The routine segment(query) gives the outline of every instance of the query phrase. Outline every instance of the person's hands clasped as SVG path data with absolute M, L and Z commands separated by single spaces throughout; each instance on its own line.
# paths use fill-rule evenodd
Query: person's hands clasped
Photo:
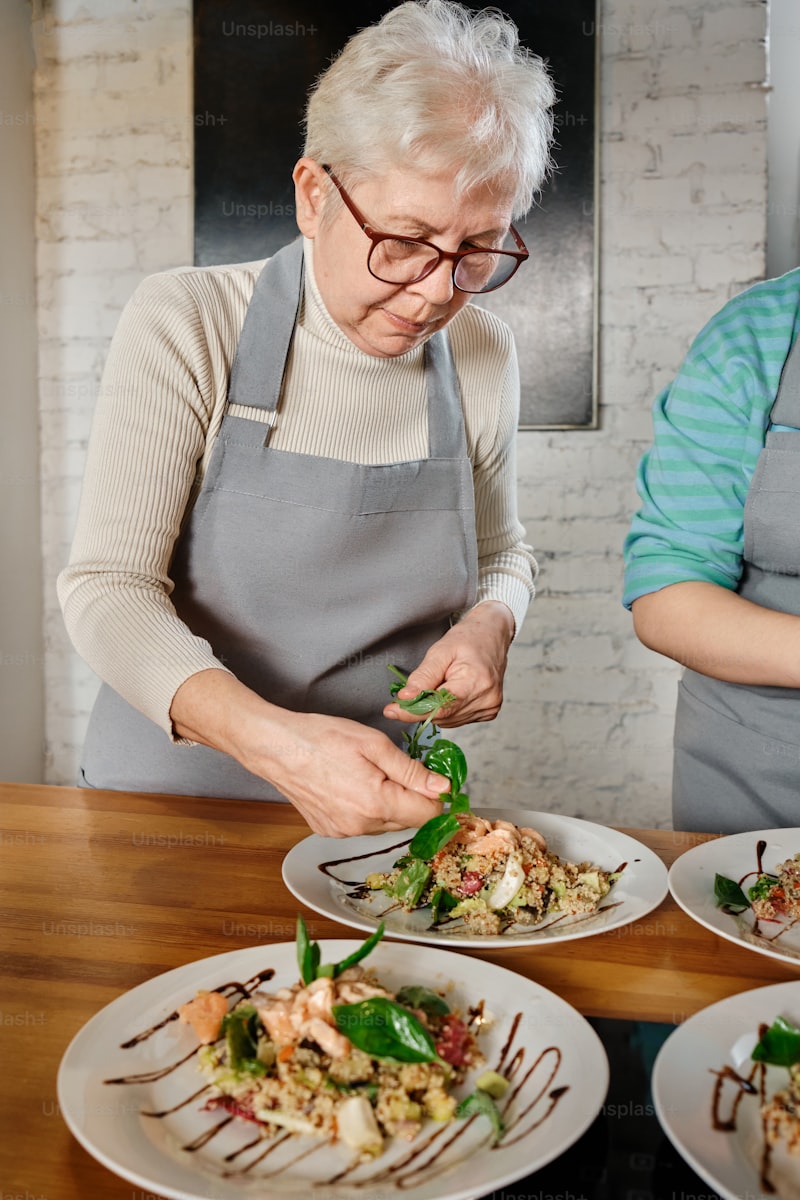
M 508 650 L 514 635 L 514 618 L 509 608 L 501 602 L 485 601 L 471 610 L 430 648 L 419 665 L 409 675 L 407 684 L 397 693 L 401 699 L 410 699 L 423 690 L 448 689 L 457 699 L 437 712 L 434 723 L 442 727 L 456 727 L 470 723 L 492 721 L 497 715 L 503 702 L 503 681 L 507 663 Z M 384 716 L 408 723 L 416 723 L 421 719 L 404 710 L 393 701 L 384 708 Z

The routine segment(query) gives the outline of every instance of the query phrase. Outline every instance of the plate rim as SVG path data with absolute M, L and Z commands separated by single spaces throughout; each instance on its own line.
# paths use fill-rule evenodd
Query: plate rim
M 211 1176 L 198 1167 L 197 1189 L 187 1191 L 120 1164 L 109 1151 L 92 1137 L 85 1114 L 83 1121 L 76 1115 L 67 1077 L 71 1071 L 81 1071 L 80 1058 L 94 1025 L 114 1020 L 115 1013 L 124 1011 L 136 994 L 145 996 L 141 1009 L 144 1021 L 155 1006 L 167 1007 L 168 1000 L 159 1000 L 159 995 L 167 997 L 185 974 L 194 975 L 201 969 L 204 977 L 231 963 L 275 951 L 293 960 L 297 944 L 285 941 L 238 948 L 212 955 L 164 971 L 123 992 L 94 1013 L 72 1036 L 60 1060 L 55 1083 L 60 1114 L 69 1130 L 86 1152 L 119 1178 L 175 1200 L 206 1200 Z M 610 1084 L 610 1069 L 607 1052 L 596 1030 L 574 1006 L 551 989 L 507 967 L 492 963 L 480 964 L 495 980 L 495 989 L 499 989 L 501 980 L 518 988 L 521 981 L 527 991 L 526 1002 L 536 997 L 547 1001 L 556 1016 L 567 1017 L 580 1029 L 593 1054 L 597 1093 L 570 1128 L 547 1153 L 536 1161 L 535 1170 L 541 1169 L 575 1144 L 600 1113 Z M 432 972 L 435 958 L 437 973 L 450 977 L 461 989 L 469 985 L 465 957 L 437 946 L 416 947 L 402 942 L 381 942 L 373 952 L 372 961 L 385 955 L 395 959 L 419 955 L 420 948 L 428 960 L 423 969 Z M 360 939 L 336 938 L 320 940 L 322 956 L 344 957 L 363 944 Z M 488 1185 L 495 1190 L 525 1177 L 531 1170 L 530 1164 L 520 1164 L 493 1178 Z M 443 1194 L 443 1200 L 473 1200 L 474 1185 Z M 335 1189 L 316 1183 L 320 1196 L 351 1196 L 347 1187 Z M 274 1193 L 276 1197 L 302 1194 L 289 1189 Z M 87 1085 L 92 1073 L 91 1065 L 82 1067 Z M 414 1200 L 416 1186 L 404 1189 L 403 1194 Z M 253 1194 L 245 1186 L 241 1190 L 242 1197 Z M 277 968 L 282 972 L 289 969 L 289 961 Z M 393 963 L 394 971 L 403 967 L 401 962 Z M 366 1194 L 361 1186 L 358 1196 Z M 190 986 L 202 986 L 201 980 Z
M 718 847 L 730 846 L 735 840 L 743 844 L 746 840 L 754 843 L 760 839 L 768 840 L 795 834 L 797 845 L 796 853 L 800 853 L 800 827 L 781 827 L 768 829 L 747 831 L 715 837 L 687 849 L 675 859 L 668 871 L 668 885 L 671 896 L 681 909 L 697 923 L 717 936 L 753 952 L 772 958 L 800 971 L 800 958 L 786 954 L 770 945 L 751 942 L 741 936 L 733 919 L 728 920 L 729 927 L 721 921 L 717 924 L 701 915 L 680 890 L 683 873 L 691 871 L 697 860 L 709 855 L 715 856 Z
M 511 819 L 554 822 L 568 830 L 582 829 L 596 837 L 611 836 L 621 849 L 626 848 L 627 860 L 635 852 L 653 874 L 655 899 L 651 899 L 629 916 L 619 913 L 619 919 L 611 919 L 600 928 L 577 926 L 572 932 L 542 937 L 535 932 L 540 926 L 532 927 L 531 934 L 518 934 L 511 938 L 499 935 L 452 937 L 394 929 L 386 925 L 385 938 L 437 947 L 460 950 L 551 947 L 558 944 L 607 933 L 648 916 L 660 906 L 669 894 L 668 869 L 656 852 L 630 834 L 606 825 L 569 815 L 528 809 L 498 807 L 484 810 L 487 819 Z M 294 876 L 295 864 L 310 843 L 326 844 L 338 853 L 347 843 L 373 841 L 387 842 L 386 849 L 407 834 L 413 838 L 414 828 L 379 835 L 340 839 L 311 834 L 298 841 L 283 858 L 281 869 L 284 884 L 297 900 L 319 915 L 363 932 L 372 932 L 377 926 L 380 919 L 351 913 L 343 906 L 315 902 L 309 898 L 309 893 Z M 325 861 L 321 855 L 315 857 L 315 861 Z
M 800 979 L 769 984 L 735 993 L 702 1008 L 679 1024 L 664 1041 L 655 1058 L 651 1074 L 651 1089 L 654 1109 L 661 1128 L 677 1151 L 701 1178 L 727 1200 L 770 1200 L 779 1200 L 779 1193 L 766 1194 L 761 1188 L 756 1169 L 752 1167 L 756 1181 L 756 1192 L 749 1186 L 744 1190 L 732 1191 L 727 1182 L 714 1175 L 692 1146 L 687 1144 L 675 1129 L 663 1102 L 664 1081 L 668 1068 L 670 1046 L 674 1052 L 675 1042 L 708 1025 L 713 1029 L 720 1016 L 748 999 L 755 1003 L 754 996 L 763 995 L 768 1006 L 771 998 L 794 993 L 800 1007 Z M 709 1137 L 725 1136 L 722 1131 L 715 1131 L 709 1123 L 704 1135 L 706 1145 L 710 1144 Z M 776 1012 L 780 1006 L 776 1000 L 772 1007 Z M 727 1055 L 730 1050 L 730 1045 L 722 1050 Z M 749 1031 L 742 1028 L 740 1036 Z

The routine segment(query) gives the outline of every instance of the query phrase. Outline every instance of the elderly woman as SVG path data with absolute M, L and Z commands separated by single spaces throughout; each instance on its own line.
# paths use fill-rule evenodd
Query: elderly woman
M 389 662 L 411 673 L 402 697 L 443 685 L 456 696 L 440 724 L 491 720 L 499 711 L 507 653 L 532 594 L 535 565 L 516 514 L 514 445 L 519 381 L 512 337 L 500 320 L 469 301 L 506 283 L 528 255 L 512 220 L 527 210 L 548 166 L 553 88 L 540 60 L 518 46 L 515 26 L 494 10 L 477 13 L 445 0 L 413 0 L 355 36 L 315 86 L 307 110 L 305 153 L 294 169 L 299 239 L 265 262 L 165 272 L 142 283 L 121 317 L 100 391 L 73 554 L 58 583 L 65 620 L 76 647 L 104 681 L 90 720 L 81 771 L 84 786 L 291 801 L 318 833 L 336 836 L 409 828 L 436 814 L 444 782 L 399 747 L 406 713 L 388 700 Z

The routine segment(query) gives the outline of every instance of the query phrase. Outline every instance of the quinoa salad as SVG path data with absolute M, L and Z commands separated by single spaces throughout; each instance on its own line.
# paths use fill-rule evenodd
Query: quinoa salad
M 191 1024 L 200 1042 L 199 1068 L 211 1088 L 204 1103 L 205 1110 L 221 1109 L 251 1124 L 266 1139 L 285 1133 L 302 1134 L 339 1144 L 364 1162 L 381 1154 L 390 1138 L 412 1140 L 428 1120 L 443 1122 L 482 1113 L 490 1118 L 497 1138 L 504 1129 L 494 1099 L 504 1094 L 508 1082 L 492 1071 L 483 1071 L 472 1094 L 459 1102 L 453 1092 L 472 1068 L 484 1066 L 474 1023 L 451 1009 L 443 994 L 413 983 L 393 993 L 356 960 L 368 953 L 383 934 L 382 927 L 346 962 L 320 966 L 318 945 L 308 942 L 301 920 L 297 946 L 302 978 L 291 986 L 270 991 L 258 989 L 228 1010 L 228 1001 L 218 992 L 203 991 L 177 1011 L 181 1020 Z
M 757 881 L 749 890 L 750 903 L 755 917 L 766 920 L 778 920 L 782 919 L 797 920 L 800 916 L 800 853 L 778 865 L 775 874 L 762 874 Z
M 434 926 L 461 919 L 471 932 L 492 937 L 513 925 L 536 926 L 552 916 L 595 913 L 620 874 L 588 862 L 572 863 L 549 851 L 544 837 L 535 829 L 517 826 L 505 820 L 491 821 L 465 811 L 454 815 L 459 827 L 439 849 L 429 856 L 414 838 L 407 853 L 398 859 L 389 872 L 368 874 L 364 885 L 371 890 L 380 890 L 408 911 L 429 906 Z

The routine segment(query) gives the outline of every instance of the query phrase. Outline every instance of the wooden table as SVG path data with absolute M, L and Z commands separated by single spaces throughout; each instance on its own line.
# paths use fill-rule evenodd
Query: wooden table
M 30 785 L 0 784 L 0 883 L 3 918 L 2 991 L 1 997 L 3 1086 L 0 1090 L 0 1196 L 35 1200 L 155 1200 L 98 1165 L 73 1138 L 59 1114 L 56 1095 L 57 1066 L 71 1038 L 90 1017 L 111 1000 L 154 975 L 207 956 L 260 943 L 293 941 L 299 904 L 281 882 L 281 859 L 309 831 L 292 806 L 146 795 Z M 556 992 L 587 1016 L 625 1018 L 676 1024 L 706 1005 L 746 989 L 799 978 L 794 968 L 718 938 L 692 920 L 668 897 L 656 911 L 629 926 L 576 942 L 469 953 L 515 970 Z M 627 831 L 657 852 L 667 865 L 707 835 L 633 829 Z M 333 921 L 305 912 L 313 938 L 360 936 Z

